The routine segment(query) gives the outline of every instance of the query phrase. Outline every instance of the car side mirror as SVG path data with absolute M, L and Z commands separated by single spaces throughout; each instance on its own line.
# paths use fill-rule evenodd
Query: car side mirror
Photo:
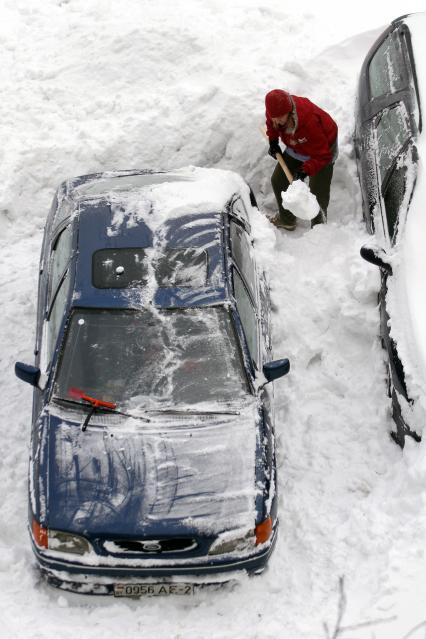
M 268 362 L 263 365 L 263 373 L 268 382 L 273 381 L 289 373 L 290 367 L 290 361 L 286 358 L 269 362 Z
M 39 382 L 40 376 L 40 369 L 36 367 L 22 363 L 23 362 L 15 362 L 15 374 L 19 379 L 32 385 L 37 387 Z
M 392 275 L 392 268 L 387 259 L 387 255 L 385 251 L 377 247 L 369 246 L 362 246 L 360 250 L 360 254 L 363 259 L 372 264 L 377 266 L 385 271 L 388 275 Z

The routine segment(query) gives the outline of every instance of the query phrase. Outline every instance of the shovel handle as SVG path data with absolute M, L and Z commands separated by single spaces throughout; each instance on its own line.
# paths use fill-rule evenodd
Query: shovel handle
M 284 160 L 281 154 L 277 153 L 276 158 L 280 165 L 289 182 L 289 184 L 292 184 L 293 180 L 293 176 L 287 165 Z M 260 130 L 263 136 L 267 139 L 268 139 L 268 137 L 266 133 L 266 127 L 265 127 L 260 126 Z
M 288 167 L 281 154 L 277 152 L 276 157 L 276 158 L 280 165 L 289 182 L 289 184 L 292 184 L 293 180 L 293 176 Z

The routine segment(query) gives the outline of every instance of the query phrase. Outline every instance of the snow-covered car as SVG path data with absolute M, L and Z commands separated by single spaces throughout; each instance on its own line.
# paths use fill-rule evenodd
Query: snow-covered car
M 16 375 L 35 386 L 29 482 L 30 530 L 34 552 L 42 572 L 53 585 L 80 592 L 136 596 L 146 594 L 190 594 L 197 579 L 212 582 L 230 578 L 233 571 L 262 572 L 273 548 L 277 532 L 277 506 L 272 381 L 289 372 L 288 359 L 272 361 L 269 292 L 263 272 L 256 266 L 250 221 L 260 214 L 248 185 L 236 173 L 191 167 L 172 172 L 133 171 L 87 175 L 66 181 L 58 189 L 46 225 L 40 268 L 35 366 L 16 363 Z
M 379 38 L 369 52 L 362 68 L 359 84 L 355 139 L 355 147 L 363 204 L 363 214 L 368 231 L 375 236 L 375 243 L 362 247 L 361 254 L 366 260 L 380 267 L 381 276 L 380 303 L 382 345 L 387 349 L 388 371 L 388 388 L 396 430 L 391 436 L 403 447 L 406 434 L 419 441 L 426 416 L 426 309 L 423 290 L 426 273 L 425 247 L 426 231 L 424 210 L 426 202 L 426 184 L 422 166 L 424 135 L 422 131 L 422 107 L 426 102 L 426 51 L 424 43 L 426 34 L 426 13 L 405 16 L 394 21 Z

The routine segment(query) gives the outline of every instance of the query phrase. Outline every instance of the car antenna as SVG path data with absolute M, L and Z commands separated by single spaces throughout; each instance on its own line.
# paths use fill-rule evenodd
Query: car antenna
M 84 432 L 86 430 L 92 416 L 98 408 L 106 408 L 111 410 L 115 410 L 117 406 L 116 402 L 111 402 L 95 398 L 88 395 L 79 389 L 75 388 L 70 388 L 68 394 L 73 397 L 88 402 L 91 406 L 90 410 L 87 415 L 80 429 Z

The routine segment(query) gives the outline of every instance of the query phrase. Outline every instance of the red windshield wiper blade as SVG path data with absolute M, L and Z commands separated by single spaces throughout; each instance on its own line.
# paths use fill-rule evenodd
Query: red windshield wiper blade
M 82 432 L 86 430 L 92 416 L 96 410 L 101 409 L 105 409 L 115 411 L 117 407 L 116 403 L 95 398 L 88 395 L 81 390 L 76 388 L 70 388 L 68 392 L 69 396 L 80 399 L 90 404 L 91 408 L 86 417 L 81 427 Z

